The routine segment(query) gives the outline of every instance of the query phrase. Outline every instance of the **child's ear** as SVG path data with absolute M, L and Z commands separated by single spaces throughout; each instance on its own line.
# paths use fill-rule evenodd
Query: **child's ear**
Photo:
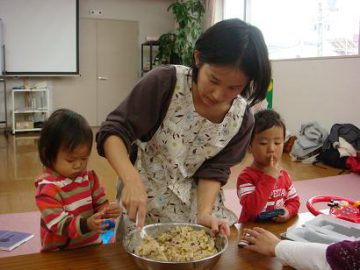
M 252 154 L 250 153 L 252 153 L 252 148 L 251 143 L 250 143 L 247 149 L 248 153 Z

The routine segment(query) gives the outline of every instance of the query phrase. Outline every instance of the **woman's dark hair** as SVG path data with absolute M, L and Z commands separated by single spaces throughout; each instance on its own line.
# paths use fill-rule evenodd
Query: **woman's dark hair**
M 281 127 L 283 130 L 283 134 L 285 139 L 286 133 L 286 127 L 280 115 L 275 111 L 271 109 L 265 109 L 259 111 L 254 114 L 255 119 L 255 123 L 254 128 L 252 132 L 251 141 L 252 141 L 255 135 L 273 127 Z
M 38 144 L 38 150 L 41 162 L 46 167 L 53 169 L 53 166 L 56 161 L 57 155 L 60 149 L 64 149 L 68 151 L 72 151 L 80 145 L 88 145 L 91 151 L 93 140 L 93 134 L 91 128 L 88 123 L 84 118 L 84 117 L 77 113 L 67 109 L 58 109 L 52 113 L 48 120 L 44 124 L 40 133 L 40 138 Z
M 271 79 L 271 65 L 268 56 L 268 51 L 261 31 L 256 27 L 246 23 L 239 19 L 230 19 L 218 22 L 202 34 L 197 41 L 194 49 L 200 51 L 200 65 L 197 67 L 193 56 L 192 77 L 194 82 L 197 82 L 199 70 L 200 66 L 205 63 L 209 64 L 231 66 L 238 68 L 247 75 L 250 81 L 241 94 L 248 101 L 251 107 L 264 99 Z

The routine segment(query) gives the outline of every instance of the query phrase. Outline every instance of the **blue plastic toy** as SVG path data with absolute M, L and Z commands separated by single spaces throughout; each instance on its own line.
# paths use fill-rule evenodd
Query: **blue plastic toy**
M 103 222 L 104 223 L 102 224 L 107 226 L 103 229 L 108 230 L 104 233 L 103 233 L 100 235 L 102 239 L 103 244 L 107 244 L 110 243 L 111 239 L 114 234 L 115 223 L 112 220 L 108 219 Z
M 107 226 L 103 229 L 108 230 L 115 228 L 115 223 L 110 219 L 105 220 L 102 224 Z

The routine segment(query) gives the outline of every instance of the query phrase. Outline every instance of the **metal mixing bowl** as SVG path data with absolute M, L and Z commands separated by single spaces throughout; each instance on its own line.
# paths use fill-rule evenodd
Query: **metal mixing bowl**
M 142 239 L 140 235 L 139 231 L 134 231 L 125 236 L 123 242 L 123 246 L 127 253 L 129 253 L 139 268 L 145 270 L 189 270 L 187 269 L 196 270 L 207 270 L 212 268 L 216 263 L 219 259 L 221 255 L 226 249 L 228 245 L 228 241 L 227 237 L 219 234 L 215 238 L 215 246 L 218 252 L 211 256 L 198 260 L 182 262 L 170 262 L 162 261 L 141 257 L 135 254 L 135 248 L 141 243 Z M 152 224 L 144 226 L 145 233 L 151 236 L 155 236 L 163 232 L 167 232 L 173 228 L 179 226 L 187 226 L 191 227 L 195 230 L 204 230 L 209 233 L 212 231 L 208 228 L 197 224 L 181 223 L 159 223 L 157 224 Z

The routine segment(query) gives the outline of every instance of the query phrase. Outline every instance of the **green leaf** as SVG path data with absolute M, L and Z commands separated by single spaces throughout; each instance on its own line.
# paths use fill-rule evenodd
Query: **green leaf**
M 177 64 L 191 65 L 194 43 L 201 33 L 202 20 L 205 10 L 200 0 L 178 0 L 168 6 L 167 10 L 172 12 L 174 16 L 178 26 L 172 33 L 167 33 L 160 36 L 159 43 L 159 52 L 157 56 L 163 64 L 164 59 L 176 59 L 180 58 L 182 60 Z M 170 34 L 172 38 L 169 38 Z

